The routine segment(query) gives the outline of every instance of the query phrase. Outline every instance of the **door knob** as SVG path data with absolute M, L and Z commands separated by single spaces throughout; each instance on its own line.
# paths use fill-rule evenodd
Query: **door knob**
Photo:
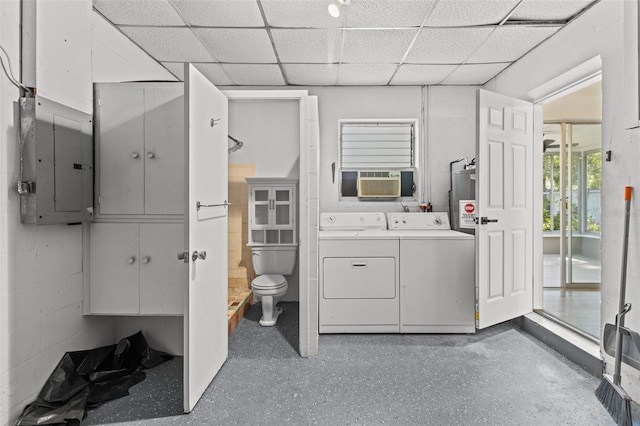
M 155 153 L 151 152 L 148 152 L 147 156 L 150 160 L 151 159 L 155 158 Z
M 139 157 L 139 153 L 137 152 L 132 152 L 131 155 L 131 157 L 135 159 Z
M 204 260 L 205 260 L 207 255 L 206 252 L 207 251 L 197 252 L 199 251 L 194 251 L 192 255 L 192 261 L 194 261 L 194 262 L 199 259 Z
M 136 258 L 135 256 L 130 256 L 127 260 L 127 261 L 129 264 L 133 264 L 135 262 Z
M 150 262 L 150 258 L 149 256 L 145 256 L 141 259 L 142 263 L 146 264 Z

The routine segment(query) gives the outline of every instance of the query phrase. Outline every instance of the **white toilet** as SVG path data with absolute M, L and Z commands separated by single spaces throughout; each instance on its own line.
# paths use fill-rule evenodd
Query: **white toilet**
M 259 323 L 262 326 L 271 326 L 275 325 L 278 317 L 283 310 L 276 306 L 277 302 L 286 292 L 288 288 L 288 284 L 284 276 L 292 274 L 296 263 L 297 245 L 279 245 L 256 245 L 251 247 L 254 272 L 257 276 L 251 283 L 251 287 L 255 296 L 262 302 L 262 317 Z

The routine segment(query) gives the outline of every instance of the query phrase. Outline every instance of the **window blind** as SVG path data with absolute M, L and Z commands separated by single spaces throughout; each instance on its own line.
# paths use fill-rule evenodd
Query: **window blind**
M 413 167 L 413 124 L 405 123 L 350 123 L 341 125 L 341 164 L 344 169 L 379 168 L 379 169 Z

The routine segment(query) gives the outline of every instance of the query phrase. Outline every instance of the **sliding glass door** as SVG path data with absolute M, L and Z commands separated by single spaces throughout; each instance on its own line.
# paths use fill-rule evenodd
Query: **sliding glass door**
M 582 123 L 561 122 L 544 124 L 543 157 L 543 259 L 544 312 L 596 338 L 599 336 L 600 274 L 600 235 L 601 213 L 600 193 L 601 179 L 601 125 L 597 123 Z
M 543 223 L 545 264 L 544 287 L 598 287 L 600 282 L 600 225 L 601 221 L 600 200 L 601 168 L 600 133 L 600 124 L 564 123 L 545 124 L 545 138 L 543 142 Z

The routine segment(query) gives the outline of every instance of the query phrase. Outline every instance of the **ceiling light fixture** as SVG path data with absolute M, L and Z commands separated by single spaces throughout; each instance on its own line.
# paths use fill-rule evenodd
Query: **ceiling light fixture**
M 332 3 L 328 6 L 328 10 L 330 15 L 335 18 L 338 18 L 340 15 L 340 8 L 344 5 L 349 5 L 351 1 L 352 0 L 337 0 L 336 2 Z

